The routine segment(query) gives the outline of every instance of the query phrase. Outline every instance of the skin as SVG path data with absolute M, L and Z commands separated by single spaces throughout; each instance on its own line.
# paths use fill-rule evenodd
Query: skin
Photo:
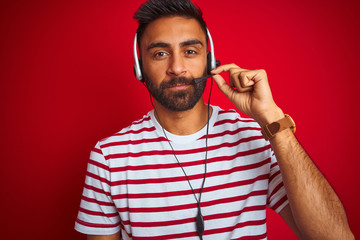
M 118 240 L 122 239 L 119 231 L 118 233 L 111 235 L 89 235 L 87 236 L 87 240 Z
M 282 217 L 300 239 L 355 239 L 349 228 L 344 209 L 341 202 L 332 188 L 299 143 L 289 128 L 273 136 L 270 142 L 278 161 L 281 171 L 285 188 L 287 192 L 289 203 L 280 213 Z M 141 52 L 144 70 L 153 82 L 159 86 L 162 81 L 166 81 L 175 76 L 200 77 L 206 64 L 205 34 L 201 29 L 199 24 L 193 19 L 187 19 L 180 17 L 170 17 L 159 19 L 149 24 L 141 41 Z M 272 96 L 265 70 L 249 70 L 241 68 L 234 64 L 223 65 L 212 71 L 216 83 L 218 87 L 238 109 L 254 119 L 263 127 L 284 117 L 284 113 L 275 103 Z M 193 134 L 207 124 L 207 106 L 201 98 L 192 110 L 181 112 L 173 112 L 168 110 L 155 101 L 155 107 L 164 128 L 170 132 L 179 135 Z M 119 233 L 109 236 L 87 236 L 91 240 L 109 240 L 120 239 Z M 202 44 L 183 46 L 183 43 L 190 40 L 199 40 Z M 180 85 L 166 91 L 177 91 L 192 87 Z M 223 72 L 229 73 L 229 85 L 219 73 Z M 157 47 L 148 49 L 156 43 Z

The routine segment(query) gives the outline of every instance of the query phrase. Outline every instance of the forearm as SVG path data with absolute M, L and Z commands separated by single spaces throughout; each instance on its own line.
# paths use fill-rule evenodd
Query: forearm
M 118 232 L 118 233 L 110 235 L 89 235 L 87 236 L 87 240 L 120 240 L 122 239 L 120 235 L 120 232 Z
M 304 150 L 290 129 L 285 130 L 276 134 L 270 141 L 272 147 L 276 155 L 283 179 L 284 184 L 296 225 L 305 239 L 354 239 L 348 225 L 345 212 L 341 202 L 332 188 Z

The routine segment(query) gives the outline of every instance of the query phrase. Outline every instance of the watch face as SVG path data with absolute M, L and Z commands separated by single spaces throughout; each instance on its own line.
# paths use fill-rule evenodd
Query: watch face
M 293 132 L 294 134 L 296 130 L 296 126 L 294 120 L 291 118 L 292 117 L 287 114 L 285 114 L 286 120 L 287 118 L 291 129 Z

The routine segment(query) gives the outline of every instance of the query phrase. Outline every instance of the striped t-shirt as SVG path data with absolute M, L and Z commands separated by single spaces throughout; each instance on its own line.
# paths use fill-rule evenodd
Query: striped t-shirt
M 109 137 L 98 142 L 91 153 L 79 212 L 75 225 L 76 230 L 85 234 L 104 235 L 113 234 L 121 230 L 122 239 L 199 239 L 196 230 L 197 203 L 185 175 L 174 156 L 175 154 L 187 175 L 198 199 L 204 173 L 204 167 L 206 148 L 206 127 L 191 135 L 179 136 L 166 132 L 167 140 L 152 110 L 140 120 L 133 122 L 132 125 Z M 209 123 L 207 158 L 207 170 L 206 179 L 201 198 L 201 210 L 205 223 L 204 240 L 217 239 L 266 239 L 266 205 L 278 212 L 288 203 L 279 168 L 269 142 L 265 141 L 261 134 L 259 125 L 253 119 L 243 118 L 234 110 L 226 111 L 214 106 Z M 168 138 L 173 148 L 173 152 L 169 144 Z

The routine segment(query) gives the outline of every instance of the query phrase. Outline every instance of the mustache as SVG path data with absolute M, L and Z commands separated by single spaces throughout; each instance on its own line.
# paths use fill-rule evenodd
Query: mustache
M 177 85 L 195 85 L 194 79 L 193 78 L 177 77 L 173 77 L 175 78 L 171 78 L 169 81 L 163 82 L 161 83 L 160 88 L 165 89 L 165 88 L 169 88 L 173 87 Z

